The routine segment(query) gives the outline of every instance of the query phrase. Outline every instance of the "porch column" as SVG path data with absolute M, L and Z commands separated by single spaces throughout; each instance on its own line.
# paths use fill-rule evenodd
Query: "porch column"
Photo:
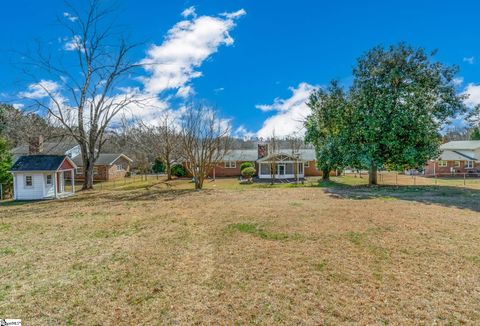
M 57 198 L 57 172 L 56 172 L 54 174 L 53 172 L 53 177 L 54 193 L 54 198 Z
M 75 191 L 75 184 L 74 175 L 74 171 L 72 168 L 71 173 L 71 182 L 72 192 L 74 195 Z

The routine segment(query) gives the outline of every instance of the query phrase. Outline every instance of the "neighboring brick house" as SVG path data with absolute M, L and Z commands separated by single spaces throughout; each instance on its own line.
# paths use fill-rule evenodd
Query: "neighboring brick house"
M 254 164 L 259 178 L 271 178 L 270 169 L 274 163 L 276 167 L 276 178 L 281 179 L 287 179 L 294 178 L 297 170 L 300 178 L 308 176 L 321 176 L 322 172 L 318 170 L 316 166 L 315 152 L 314 148 L 300 149 L 296 156 L 291 149 L 282 149 L 277 152 L 269 154 L 268 146 L 263 144 L 258 144 L 256 149 L 235 149 L 230 151 L 224 158 L 209 174 L 210 177 L 237 177 L 241 175 L 240 167 L 243 162 L 250 162 Z M 298 170 L 294 167 L 297 165 Z
M 133 161 L 124 154 L 100 154 L 97 160 L 94 165 L 94 173 L 93 177 L 95 181 L 105 181 L 112 180 L 125 177 L 126 175 L 130 173 L 131 165 Z M 83 179 L 83 162 L 81 156 L 77 156 L 73 160 L 77 166 L 75 177 L 78 181 Z
M 437 160 L 428 161 L 425 170 L 425 175 L 442 175 L 460 173 L 480 173 L 480 141 L 451 141 L 440 146 L 442 152 Z
M 80 147 L 76 142 L 64 140 L 55 142 L 44 142 L 42 136 L 31 138 L 28 145 L 19 146 L 11 150 L 14 163 L 22 156 L 43 155 L 67 155 L 76 165 L 75 179 L 79 180 L 83 180 L 83 165 Z M 131 171 L 132 160 L 122 153 L 110 154 L 101 153 L 94 167 L 94 180 L 99 181 L 104 181 L 124 177 Z

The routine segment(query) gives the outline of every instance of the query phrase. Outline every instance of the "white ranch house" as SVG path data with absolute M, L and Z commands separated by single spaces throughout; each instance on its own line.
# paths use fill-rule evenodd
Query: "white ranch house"
M 33 155 L 29 156 L 20 156 L 13 166 L 11 172 L 13 174 L 14 200 L 36 200 L 61 198 L 71 196 L 75 193 L 74 172 L 77 167 L 73 161 L 68 156 L 62 155 Z M 67 179 L 70 180 L 67 185 Z

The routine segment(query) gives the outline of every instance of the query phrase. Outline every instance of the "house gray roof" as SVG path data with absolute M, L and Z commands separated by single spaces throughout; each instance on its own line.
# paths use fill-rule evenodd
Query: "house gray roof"
M 479 159 L 479 155 L 477 155 L 474 151 L 468 150 L 443 150 L 439 158 L 441 160 L 449 161 L 454 160 L 456 161 L 469 160 L 475 161 Z
M 480 149 L 480 140 L 475 140 L 477 141 L 452 141 L 441 145 L 440 148 L 443 150 L 473 150 Z
M 43 146 L 43 153 L 51 155 L 64 155 L 66 151 L 70 150 L 78 144 L 74 142 L 67 142 L 63 141 L 61 142 L 44 142 L 42 146 Z M 20 156 L 29 154 L 29 144 L 25 145 L 22 145 L 14 148 L 10 151 L 12 155 L 16 155 Z
M 258 160 L 258 153 L 257 149 L 235 149 L 237 150 L 232 150 L 224 156 L 224 161 L 249 161 L 253 162 Z M 299 158 L 301 160 L 308 161 L 312 161 L 316 160 L 315 150 L 313 149 L 301 149 L 298 151 L 300 155 Z M 278 152 L 287 155 L 292 155 L 293 152 L 292 149 L 283 149 Z
M 12 167 L 11 172 L 29 171 L 56 171 L 60 166 L 66 157 L 65 155 L 31 155 L 29 156 L 21 156 L 15 163 Z
M 106 154 L 100 154 L 97 160 L 96 159 L 95 165 L 112 165 L 118 158 L 123 157 L 128 160 L 133 161 L 125 155 L 120 153 L 121 154 L 110 154 L 104 153 Z M 83 161 L 81 155 L 79 155 L 73 159 L 74 163 L 78 166 L 83 166 Z

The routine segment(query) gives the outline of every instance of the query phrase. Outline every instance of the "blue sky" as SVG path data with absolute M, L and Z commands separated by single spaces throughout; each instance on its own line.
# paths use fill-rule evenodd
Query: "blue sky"
M 154 72 L 144 72 L 150 83 L 141 86 L 149 87 L 170 107 L 181 106 L 181 101 L 202 100 L 216 107 L 226 118 L 230 118 L 238 135 L 252 135 L 267 136 L 274 130 L 277 135 L 285 135 L 299 129 L 301 118 L 309 114 L 304 102 L 309 92 L 315 87 L 324 85 L 334 77 L 347 86 L 351 80 L 351 71 L 357 57 L 377 44 L 387 45 L 402 41 L 431 50 L 438 49 L 437 59 L 445 63 L 460 66 L 458 92 L 468 91 L 471 95 L 468 105 L 480 103 L 480 49 L 478 19 L 480 3 L 476 1 L 340 1 L 256 1 L 252 0 L 218 1 L 187 1 L 119 0 L 118 22 L 129 32 L 131 41 L 144 43 L 134 52 L 135 60 L 158 59 L 152 51 L 168 51 L 170 59 L 175 42 L 168 47 L 167 33 L 180 22 L 186 21 L 193 29 L 197 27 L 203 31 L 193 47 L 188 45 L 189 37 L 186 33 L 171 35 L 188 51 L 198 49 L 204 51 L 172 59 L 182 72 L 186 66 L 190 71 L 186 73 L 177 72 L 166 90 L 165 77 L 160 71 L 155 78 Z M 0 100 L 17 103 L 16 95 L 27 90 L 28 84 L 20 71 L 10 63 L 20 61 L 17 55 L 9 50 L 26 50 L 34 39 L 40 39 L 47 45 L 49 41 L 59 51 L 65 51 L 66 33 L 55 22 L 56 15 L 62 17 L 66 11 L 63 0 L 34 1 L 17 0 L 2 2 L 2 24 L 0 62 Z M 165 94 L 183 93 L 175 101 L 165 100 Z

